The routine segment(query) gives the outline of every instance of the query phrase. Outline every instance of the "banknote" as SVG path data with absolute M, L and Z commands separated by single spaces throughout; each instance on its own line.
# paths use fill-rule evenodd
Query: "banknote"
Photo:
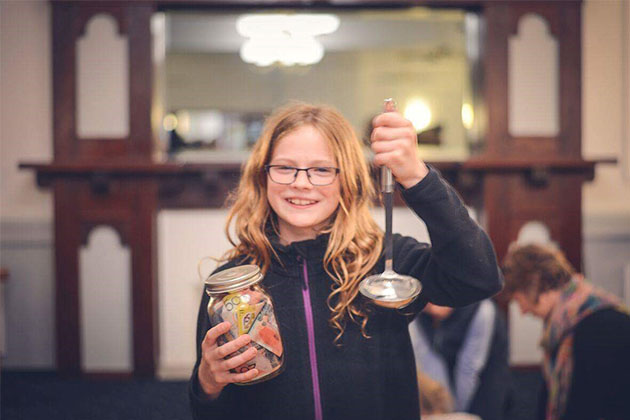
M 259 312 L 249 332 L 251 339 L 277 356 L 281 358 L 283 351 L 283 347 L 272 307 L 270 303 L 266 302 L 263 308 Z
M 273 353 L 266 349 L 264 349 L 264 354 L 263 352 L 264 357 L 269 363 L 270 364 L 272 369 L 274 369 L 279 366 L 280 366 L 280 358 Z
M 208 311 L 211 328 L 225 321 L 230 322 L 231 326 L 230 330 L 230 334 L 233 338 L 238 336 L 238 329 L 234 314 L 228 311 L 226 311 L 224 306 L 220 307 L 218 305 L 214 307 L 214 310 L 210 309 Z
M 210 324 L 211 327 L 215 326 L 223 322 L 223 319 L 221 315 L 221 308 L 213 307 L 208 306 L 208 313 Z
M 260 373 L 259 376 L 263 376 L 276 370 L 280 365 L 280 360 L 277 356 L 253 341 L 251 345 L 245 346 L 229 356 L 227 358 L 233 357 L 246 351 L 250 346 L 254 346 L 257 350 L 257 355 L 251 360 L 230 371 L 234 373 L 242 373 L 257 367 Z
M 257 316 L 266 304 L 264 302 L 260 302 L 255 304 L 248 304 L 242 303 L 237 307 L 236 314 L 237 324 L 239 335 L 245 334 L 249 332 Z
M 242 299 L 235 299 L 233 298 L 231 302 L 223 306 L 216 311 L 217 315 L 217 319 L 230 322 L 232 325 L 231 331 L 235 337 L 248 333 L 252 326 L 257 315 L 261 311 L 265 304 L 264 302 L 260 302 L 253 304 L 247 303 Z M 238 304 L 233 303 L 238 302 Z
M 251 360 L 236 368 L 231 370 L 234 373 L 245 372 L 254 368 L 258 369 L 260 373 L 258 377 L 265 376 L 280 367 L 283 348 L 271 302 L 265 298 L 262 293 L 252 289 L 247 289 L 243 291 L 228 294 L 218 301 L 210 301 L 208 307 L 208 313 L 210 324 L 214 326 L 226 321 L 230 322 L 231 326 L 230 330 L 217 339 L 217 345 L 223 345 L 246 333 L 251 336 L 252 342 L 226 357 L 228 359 L 244 352 L 253 345 L 257 350 L 257 355 Z

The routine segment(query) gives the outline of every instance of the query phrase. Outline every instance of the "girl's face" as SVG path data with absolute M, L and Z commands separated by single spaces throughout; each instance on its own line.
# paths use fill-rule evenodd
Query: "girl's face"
M 275 212 L 278 218 L 280 238 L 283 243 L 288 244 L 292 242 L 315 238 L 319 228 L 321 228 L 338 207 L 340 199 L 340 186 L 338 174 L 330 185 L 320 186 L 315 186 L 311 184 L 305 171 L 299 171 L 295 181 L 287 185 L 275 183 L 267 174 L 267 198 L 271 207 Z M 322 167 L 338 167 L 335 159 L 325 138 L 316 129 L 309 125 L 304 125 L 287 134 L 276 143 L 269 165 L 282 165 L 299 168 Z

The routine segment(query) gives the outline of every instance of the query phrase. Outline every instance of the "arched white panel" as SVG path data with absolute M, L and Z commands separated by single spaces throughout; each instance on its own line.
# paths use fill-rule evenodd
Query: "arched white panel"
M 523 225 L 519 231 L 516 242 L 520 245 L 531 244 L 543 244 L 557 246 L 557 244 L 551 240 L 550 232 L 547 226 L 543 223 L 539 221 L 530 221 Z
M 543 353 L 539 345 L 539 342 L 542 336 L 543 325 L 543 321 L 530 315 L 522 315 L 517 303 L 513 301 L 509 303 L 509 321 L 510 365 L 527 365 L 542 363 Z
M 131 278 L 131 256 L 129 248 L 122 246 L 117 232 L 110 227 L 96 227 L 90 234 L 88 246 L 81 248 L 79 262 L 80 319 L 81 323 L 81 364 L 83 372 L 96 372 L 101 371 L 114 372 L 127 372 L 133 370 Z
M 519 24 L 518 35 L 510 37 L 509 43 L 508 66 L 508 111 L 509 133 L 513 136 L 556 136 L 559 131 L 559 63 L 557 41 L 550 32 L 546 21 L 540 16 L 533 14 L 527 14 L 521 18 Z
M 99 138 L 121 138 L 129 136 L 129 69 L 128 42 L 126 38 L 119 35 L 117 22 L 110 15 L 100 14 L 93 17 L 86 26 L 85 36 L 78 40 L 77 45 L 76 70 L 76 92 L 77 134 L 80 139 Z
M 520 365 L 536 364 L 541 362 L 543 354 L 539 346 L 539 341 L 542 334 L 543 324 L 541 320 L 530 315 L 522 315 L 516 302 L 512 301 L 509 306 L 509 312 L 510 326 L 509 330 L 510 340 L 510 363 Z M 523 225 L 519 231 L 516 243 L 520 245 L 534 244 L 556 245 L 552 242 L 548 227 L 543 223 L 539 221 L 531 221 Z

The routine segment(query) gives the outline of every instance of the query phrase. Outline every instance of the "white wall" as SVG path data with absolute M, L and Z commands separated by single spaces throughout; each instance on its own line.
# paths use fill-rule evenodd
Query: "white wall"
M 54 324 L 53 288 L 52 211 L 50 190 L 38 190 L 32 173 L 16 170 L 17 162 L 27 160 L 47 161 L 52 158 L 50 28 L 50 8 L 46 1 L 0 1 L 0 93 L 1 97 L 0 144 L 0 264 L 10 269 L 11 276 L 6 284 L 8 353 L 2 365 L 13 368 L 54 368 L 54 338 L 51 332 Z M 622 15 L 629 22 L 628 12 L 623 13 L 621 0 L 609 1 L 587 0 L 584 4 L 583 43 L 583 149 L 585 158 L 620 156 L 628 149 L 628 132 L 623 129 L 627 117 L 622 112 L 622 106 L 629 96 L 622 93 L 622 76 L 628 72 L 628 65 L 622 63 Z M 585 238 L 585 261 L 587 274 L 594 272 L 598 282 L 615 276 L 619 273 L 606 271 L 611 264 L 621 267 L 623 260 L 630 261 L 630 235 L 628 231 L 630 212 L 630 189 L 619 165 L 598 168 L 596 181 L 586 186 L 583 206 Z M 196 312 L 199 298 L 194 269 L 182 259 L 160 259 L 160 299 L 170 301 L 160 305 L 161 336 L 164 353 L 159 366 L 178 368 L 182 361 L 190 358 L 191 329 L 190 318 Z M 178 236 L 172 227 L 198 225 L 206 216 L 166 220 L 160 214 L 159 248 L 161 253 L 170 248 L 167 240 L 186 241 L 187 236 Z M 185 349 L 186 357 L 180 357 L 177 347 L 181 344 Z M 194 240 L 202 243 L 208 236 L 201 235 Z M 165 279 L 165 273 L 175 273 L 172 278 Z M 539 337 L 520 337 L 530 341 Z M 401 220 L 402 216 L 395 215 L 395 220 Z M 191 261 L 198 257 L 191 253 Z
M 589 0 L 584 5 L 583 39 L 583 156 L 587 159 L 595 159 L 603 157 L 614 157 L 620 162 L 616 165 L 597 165 L 594 181 L 584 186 L 584 198 L 582 208 L 584 220 L 584 268 L 587 275 L 594 283 L 622 297 L 628 302 L 630 295 L 627 278 L 630 274 L 630 3 L 626 0 L 603 1 Z
M 618 160 L 618 165 L 599 165 L 596 169 L 595 180 L 583 186 L 584 198 L 582 208 L 584 220 L 584 268 L 587 275 L 593 282 L 622 297 L 626 302 L 630 301 L 630 207 L 630 3 L 626 0 L 603 1 L 589 0 L 584 5 L 583 39 L 583 156 L 587 159 L 612 157 Z
M 55 364 L 54 272 L 53 268 L 54 256 L 52 236 L 52 226 L 49 222 L 7 223 L 1 222 L 0 227 L 2 234 L 0 245 L 0 264 L 9 270 L 10 275 L 5 285 L 5 306 L 0 308 L 6 315 L 6 336 L 5 351 L 1 366 L 9 368 L 51 369 Z
M 619 160 L 618 165 L 601 165 L 597 167 L 595 181 L 584 186 L 583 214 L 587 220 L 592 217 L 623 216 L 630 222 L 630 177 L 628 155 L 630 142 L 628 101 L 630 100 L 627 84 L 630 79 L 630 64 L 628 60 L 630 41 L 627 28 L 630 24 L 629 6 L 626 0 L 611 0 L 607 1 L 589 0 L 584 3 L 583 12 L 583 53 L 582 57 L 583 69 L 582 85 L 583 93 L 583 155 L 585 159 L 613 157 Z M 624 77 L 626 86 L 624 92 Z
M 3 220 L 47 220 L 52 221 L 52 200 L 50 191 L 36 189 L 33 171 L 19 171 L 17 165 L 19 161 L 46 161 L 52 159 L 52 108 L 51 67 L 50 6 L 46 0 L 20 2 L 12 1 L 0 2 L 0 163 L 0 214 Z
M 9 278 L 4 287 L 5 307 L 0 309 L 6 312 L 6 355 L 1 364 L 8 367 L 48 368 L 54 366 L 54 286 L 52 224 L 52 196 L 50 191 L 37 189 L 33 172 L 17 170 L 18 161 L 47 161 L 52 159 L 52 146 L 50 5 L 45 0 L 21 2 L 0 1 L 0 265 L 9 269 Z

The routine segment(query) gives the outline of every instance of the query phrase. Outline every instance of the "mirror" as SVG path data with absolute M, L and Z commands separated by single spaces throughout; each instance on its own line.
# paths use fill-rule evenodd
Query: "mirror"
M 156 51 L 156 110 L 154 119 L 161 132 L 161 147 L 169 158 L 181 161 L 242 162 L 261 130 L 264 119 L 273 109 L 291 100 L 330 104 L 340 110 L 352 123 L 360 138 L 369 136 L 371 119 L 381 111 L 384 98 L 395 97 L 399 108 L 416 126 L 421 157 L 430 161 L 464 160 L 480 148 L 484 123 L 481 90 L 480 57 L 482 22 L 477 14 L 455 9 L 432 9 L 416 7 L 400 9 L 319 10 L 306 16 L 296 10 L 252 11 L 170 11 L 156 15 L 153 22 Z M 271 40 L 257 38 L 260 33 L 269 35 Z M 322 28 L 315 27 L 318 20 L 326 22 Z M 291 58 L 291 51 L 299 53 Z

